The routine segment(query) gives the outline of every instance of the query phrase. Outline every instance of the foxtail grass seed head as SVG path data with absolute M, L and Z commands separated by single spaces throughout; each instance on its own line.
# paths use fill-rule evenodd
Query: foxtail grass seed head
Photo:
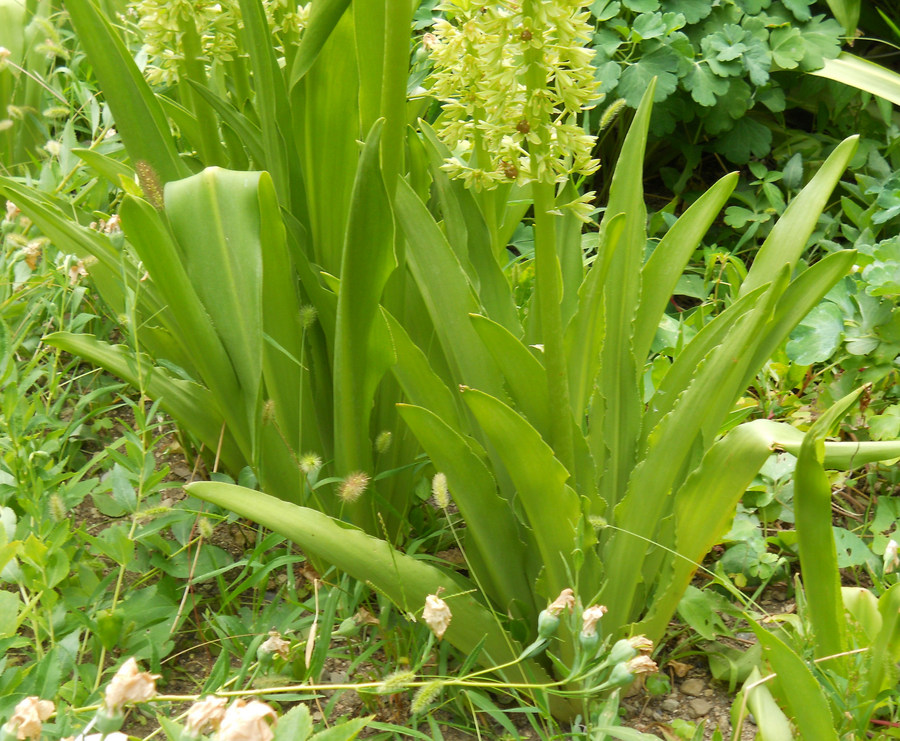
M 586 47 L 593 34 L 587 2 L 576 0 L 546 0 L 528 3 L 511 0 L 446 0 L 437 7 L 447 15 L 435 23 L 431 54 L 434 65 L 432 93 L 444 105 L 437 132 L 453 153 L 443 166 L 451 177 L 462 179 L 468 187 L 491 189 L 505 182 L 563 182 L 573 175 L 591 175 L 600 165 L 590 156 L 596 140 L 578 124 L 577 115 L 598 103 L 599 91 L 591 61 L 595 51 Z
M 126 704 L 145 702 L 153 698 L 156 694 L 155 680 L 160 677 L 146 672 L 141 672 L 135 659 L 131 657 L 122 665 L 108 685 L 105 691 L 104 702 L 105 707 L 111 715 L 119 715 Z
M 28 739 L 38 739 L 41 734 L 43 721 L 47 720 L 53 713 L 55 709 L 54 703 L 48 700 L 43 700 L 35 696 L 29 696 L 19 702 L 15 707 L 12 715 L 0 731 L 0 736 L 5 741 L 14 739 L 21 741 Z
M 220 726 L 226 711 L 227 699 L 223 697 L 208 696 L 194 703 L 188 711 L 185 724 L 185 729 L 189 738 L 197 738 L 202 734 L 216 731 Z
M 200 534 L 204 539 L 209 540 L 213 535 L 215 528 L 213 521 L 205 517 L 199 517 L 197 524 L 198 530 Z
M 56 522 L 60 522 L 68 516 L 68 510 L 62 497 L 58 493 L 54 492 L 49 499 L 49 508 L 52 519 Z
M 314 306 L 306 304 L 300 307 L 299 312 L 299 317 L 301 330 L 304 331 L 310 328 L 317 319 L 317 310 Z
M 433 476 L 432 483 L 432 493 L 437 504 L 442 509 L 447 509 L 451 503 L 447 479 L 446 475 L 442 472 L 438 472 Z
M 419 688 L 414 695 L 410 705 L 410 713 L 413 715 L 420 715 L 430 707 L 436 700 L 439 696 L 444 685 L 444 682 L 440 680 L 435 680 Z
M 308 452 L 303 454 L 302 454 L 299 460 L 299 466 L 302 472 L 307 476 L 319 470 L 323 463 L 321 458 L 316 454 L 312 452 Z
M 885 575 L 893 572 L 900 566 L 900 546 L 892 537 L 885 548 L 883 556 L 883 569 Z
M 157 210 L 162 210 L 164 206 L 164 191 L 159 176 L 149 163 L 144 160 L 139 160 L 134 164 L 137 179 L 146 200 Z
M 346 503 L 352 503 L 358 500 L 368 487 L 370 480 L 370 476 L 363 472 L 354 472 L 345 477 L 338 487 L 338 495 L 341 500 Z
M 263 403 L 262 412 L 262 424 L 267 425 L 272 423 L 275 417 L 275 403 L 273 399 L 268 399 Z
M 450 624 L 452 618 L 452 614 L 447 604 L 440 597 L 435 594 L 426 596 L 423 618 L 426 623 L 438 640 L 441 640 Z
M 5 208 L 6 214 L 6 221 L 12 222 L 16 220 L 21 213 L 20 209 L 11 201 L 7 200 Z
M 409 670 L 401 670 L 390 674 L 379 684 L 378 689 L 379 693 L 388 694 L 395 693 L 406 689 L 410 684 L 416 680 L 416 672 Z
M 392 431 L 384 430 L 376 437 L 374 445 L 375 452 L 380 455 L 387 453 L 391 446 L 392 442 Z
M 602 132 L 612 124 L 618 116 L 621 111 L 625 108 L 626 104 L 624 99 L 620 98 L 611 103 L 603 112 L 601 116 L 598 129 L 598 133 Z
M 274 737 L 273 727 L 277 721 L 277 715 L 274 709 L 265 703 L 257 700 L 247 701 L 239 698 L 228 707 L 223 717 L 216 737 L 218 741 L 271 741 Z

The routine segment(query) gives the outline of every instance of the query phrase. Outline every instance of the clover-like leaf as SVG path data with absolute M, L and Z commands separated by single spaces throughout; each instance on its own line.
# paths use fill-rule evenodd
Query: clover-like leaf
M 823 301 L 809 313 L 791 334 L 785 349 L 788 358 L 800 365 L 810 365 L 814 363 L 827 361 L 840 346 L 844 336 L 843 313 L 837 305 L 829 301 Z
M 800 61 L 801 68 L 808 72 L 824 67 L 825 60 L 837 57 L 841 49 L 841 36 L 844 30 L 836 20 L 819 15 L 812 18 L 810 22 L 803 27 L 801 36 L 803 44 L 804 53 Z
M 643 55 L 637 62 L 633 63 L 624 70 L 619 81 L 619 93 L 629 106 L 637 107 L 653 78 L 657 78 L 654 101 L 661 101 L 668 97 L 677 87 L 677 76 L 671 71 L 677 68 L 678 60 L 678 55 L 665 45 L 661 45 L 649 53 Z
M 727 80 L 714 74 L 707 63 L 700 61 L 692 64 L 689 72 L 683 79 L 683 83 L 686 89 L 690 91 L 692 97 L 698 104 L 708 107 L 715 105 L 718 98 L 727 92 L 729 85 Z
M 662 37 L 666 34 L 667 28 L 661 13 L 656 12 L 654 13 L 642 13 L 635 17 L 632 23 L 632 38 L 636 41 Z
M 795 69 L 804 58 L 807 53 L 804 42 L 804 38 L 797 26 L 775 28 L 770 35 L 770 46 L 773 64 L 779 69 Z
M 782 0 L 783 5 L 791 12 L 798 21 L 808 21 L 812 16 L 809 6 L 813 0 Z
M 762 157 L 768 154 L 771 148 L 772 132 L 768 127 L 749 117 L 743 116 L 736 121 L 731 131 L 719 138 L 714 149 L 724 155 L 732 162 L 738 164 L 746 163 L 751 156 Z
M 659 0 L 622 0 L 626 8 L 637 13 L 647 13 L 657 11 L 659 8 Z
M 664 11 L 671 11 L 683 14 L 688 24 L 695 24 L 707 17 L 713 9 L 713 4 L 707 0 L 663 0 L 662 5 Z

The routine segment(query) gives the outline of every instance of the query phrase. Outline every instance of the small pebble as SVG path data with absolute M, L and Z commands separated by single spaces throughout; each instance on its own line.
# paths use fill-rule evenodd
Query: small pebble
M 671 713 L 678 711 L 680 704 L 676 699 L 672 698 L 667 698 L 661 702 L 660 706 L 664 710 Z
M 680 686 L 680 690 L 683 694 L 696 697 L 701 695 L 701 694 L 705 688 L 705 684 L 703 680 L 696 678 L 691 678 L 684 681 Z
M 688 704 L 688 712 L 692 717 L 697 718 L 707 715 L 712 707 L 712 703 L 706 699 L 692 699 Z

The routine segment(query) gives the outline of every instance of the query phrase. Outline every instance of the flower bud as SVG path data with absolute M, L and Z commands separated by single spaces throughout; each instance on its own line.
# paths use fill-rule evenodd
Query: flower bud
M 613 665 L 625 662 L 633 658 L 638 654 L 638 650 L 632 645 L 628 639 L 621 639 L 614 644 L 606 661 L 606 664 Z
M 560 618 L 548 609 L 544 609 L 539 615 L 538 620 L 538 634 L 540 638 L 547 639 L 554 635 L 560 622 Z

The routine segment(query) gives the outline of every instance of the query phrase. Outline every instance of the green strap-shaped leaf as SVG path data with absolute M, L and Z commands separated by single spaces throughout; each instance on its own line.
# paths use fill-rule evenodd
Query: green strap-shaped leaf
M 865 680 L 865 697 L 872 699 L 885 689 L 896 685 L 897 673 L 897 664 L 900 659 L 900 583 L 894 585 L 878 599 L 878 610 L 882 621 L 881 628 L 869 650 Z
M 125 291 L 123 282 L 130 286 L 138 286 L 142 274 L 112 246 L 108 237 L 79 224 L 77 220 L 83 216 L 76 211 L 73 218 L 72 205 L 6 178 L 0 178 L 0 194 L 12 201 L 61 249 L 75 254 L 80 258 L 93 257 L 98 261 L 90 266 L 90 272 L 97 288 L 104 300 L 115 313 L 122 314 L 126 312 Z M 139 321 L 165 310 L 152 286 L 144 286 L 137 294 L 138 304 L 135 308 Z
M 768 741 L 794 741 L 795 737 L 788 718 L 778 706 L 771 692 L 766 684 L 756 684 L 761 677 L 758 667 L 754 667 L 747 679 L 741 694 L 746 695 L 746 703 L 753 715 L 762 738 Z M 738 722 L 742 722 L 745 716 L 736 721 L 735 716 L 737 704 L 737 699 L 732 710 L 732 727 L 736 728 Z M 746 711 L 742 705 L 741 710 Z
M 744 376 L 745 363 L 749 361 L 748 352 L 771 313 L 774 298 L 781 293 L 778 286 L 772 286 L 751 311 L 735 324 L 723 342 L 714 348 L 697 368 L 693 380 L 649 437 L 647 452 L 630 477 L 626 495 L 615 511 L 614 524 L 619 528 L 611 536 L 603 554 L 607 563 L 628 565 L 622 568 L 611 568 L 602 594 L 613 625 L 624 625 L 637 616 L 634 612 L 644 606 L 635 603 L 638 581 L 635 577 L 636 567 L 643 562 L 649 549 L 646 540 L 656 537 L 658 524 L 672 513 L 671 495 L 691 467 L 691 458 L 710 429 L 717 430 L 733 404 L 735 387 Z M 786 271 L 781 274 L 781 285 L 787 281 Z M 662 546 L 671 547 L 671 543 L 663 541 Z
M 808 240 L 833 190 L 856 151 L 858 142 L 858 135 L 846 139 L 838 145 L 810 181 L 792 201 L 771 231 L 756 256 L 752 266 L 740 288 L 740 295 L 744 295 L 758 287 L 773 280 L 785 264 L 793 268 L 806 246 Z
M 460 180 L 451 180 L 441 167 L 451 153 L 430 127 L 422 121 L 424 145 L 429 156 L 431 172 L 439 201 L 448 240 L 477 290 L 488 317 L 501 324 L 516 336 L 521 336 L 522 332 L 509 282 L 495 256 L 490 231 L 472 192 Z
M 124 231 L 169 309 L 160 316 L 170 332 L 173 339 L 191 359 L 190 370 L 194 371 L 206 387 L 225 404 L 224 411 L 231 430 L 249 457 L 251 437 L 242 399 L 240 385 L 227 350 L 186 269 L 183 258 L 158 212 L 144 200 L 126 197 L 123 202 L 120 211 Z M 164 348 L 152 348 L 163 357 L 172 357 Z M 138 329 L 138 341 L 143 342 L 143 331 Z
M 340 476 L 355 470 L 372 472 L 372 445 L 369 433 L 369 423 L 376 386 L 395 359 L 391 347 L 374 339 L 373 332 L 384 287 L 396 264 L 393 252 L 393 226 L 390 207 L 379 164 L 379 149 L 382 124 L 377 122 L 366 140 L 354 188 L 342 264 L 336 323 L 334 383 L 336 467 Z M 374 527 L 374 516 L 370 524 Z
M 806 435 L 800 448 L 794 475 L 794 505 L 801 571 L 807 599 L 809 617 L 812 624 L 815 654 L 817 658 L 841 653 L 846 647 L 844 608 L 840 590 L 840 582 L 835 541 L 831 521 L 831 486 L 824 470 L 824 439 L 856 401 L 863 389 L 859 389 L 841 399 L 815 421 Z
M 220 435 L 222 442 L 220 459 L 229 470 L 238 471 L 247 462 L 228 430 L 222 435 L 224 416 L 219 409 L 216 397 L 207 389 L 195 383 L 173 378 L 163 369 L 153 365 L 153 360 L 143 355 L 136 357 L 129 348 L 119 345 L 112 345 L 96 339 L 93 335 L 81 335 L 64 332 L 58 332 L 42 338 L 46 343 L 83 358 L 119 377 L 136 388 L 142 388 L 150 398 L 159 400 L 162 409 L 194 433 L 209 450 L 215 451 L 219 450 Z
M 544 439 L 548 439 L 549 431 L 549 403 L 546 374 L 543 365 L 525 345 L 500 324 L 480 315 L 472 315 L 471 319 L 474 327 L 496 361 L 506 381 L 511 396 L 519 410 Z
M 407 398 L 415 405 L 424 407 L 435 414 L 454 430 L 459 431 L 462 426 L 462 417 L 457 395 L 451 392 L 447 384 L 433 369 L 424 353 L 410 338 L 404 327 L 391 315 L 382 308 L 382 314 L 386 322 L 393 346 L 393 351 L 397 361 L 391 370 Z
M 184 177 L 190 173 L 178 156 L 163 110 L 110 22 L 91 0 L 66 0 L 65 5 L 76 31 L 80 43 L 86 51 L 105 97 L 113 113 L 117 129 L 128 151 L 133 163 L 146 162 L 163 184 Z
M 623 233 L 626 217 L 623 212 L 608 220 L 603 235 L 602 259 L 598 256 L 591 267 L 578 292 L 578 305 L 565 330 L 565 347 L 569 372 L 570 400 L 576 419 L 583 416 L 589 403 L 600 368 L 605 326 L 604 289 L 610 265 L 610 257 L 615 253 Z
M 704 326 L 679 352 L 651 398 L 645 415 L 640 449 L 644 450 L 650 434 L 657 426 L 662 418 L 670 412 L 680 396 L 696 374 L 697 368 L 704 358 L 716 347 L 720 345 L 736 324 L 756 307 L 766 289 L 761 288 L 738 300 Z
M 537 431 L 519 414 L 493 396 L 471 389 L 463 389 L 463 397 L 492 445 L 490 451 L 497 464 L 504 467 L 514 486 L 542 559 L 546 577 L 538 592 L 541 596 L 553 600 L 563 588 L 574 587 L 573 553 L 581 547 L 589 558 L 581 576 L 593 590 L 590 579 L 596 573 L 589 542 L 579 542 L 583 516 L 578 495 L 566 484 L 569 474 Z
M 259 180 L 258 197 L 261 258 L 262 262 L 262 319 L 265 338 L 262 355 L 266 398 L 274 403 L 274 417 L 282 434 L 295 454 L 300 455 L 305 448 L 301 422 L 307 430 L 315 425 L 313 419 L 300 420 L 303 416 L 301 393 L 306 380 L 296 380 L 307 372 L 301 365 L 303 349 L 303 329 L 301 325 L 301 302 L 298 290 L 298 282 L 287 247 L 285 230 L 274 186 L 270 177 L 264 173 Z M 318 436 L 307 433 L 310 441 Z
M 308 72 L 317 58 L 322 48 L 346 10 L 350 5 L 350 0 L 317 0 L 312 7 L 309 22 L 305 30 L 290 73 L 289 90 L 293 88 Z
M 469 385 L 495 395 L 502 395 L 502 379 L 494 361 L 478 336 L 469 318 L 469 314 L 480 313 L 481 308 L 475 294 L 453 250 L 423 203 L 407 183 L 402 180 L 398 182 L 395 198 L 395 213 L 408 241 L 408 262 L 424 301 L 432 318 L 442 347 L 450 365 L 455 382 Z
M 758 344 L 742 385 L 747 387 L 763 365 L 781 345 L 800 322 L 824 297 L 839 280 L 848 273 L 856 257 L 855 250 L 844 250 L 826 256 L 802 272 L 785 291 L 776 308 L 772 321 L 765 331 L 765 335 Z
M 610 270 L 605 285 L 605 334 L 601 355 L 602 371 L 598 379 L 597 392 L 604 401 L 602 419 L 591 419 L 592 427 L 603 440 L 608 452 L 605 462 L 598 464 L 603 472 L 602 487 L 606 498 L 614 505 L 624 495 L 629 475 L 635 463 L 642 408 L 639 386 L 639 367 L 633 348 L 634 322 L 640 299 L 640 274 L 646 243 L 646 211 L 642 186 L 644 154 L 655 86 L 655 79 L 648 87 L 629 129 L 613 174 L 607 208 L 600 228 L 602 245 L 604 232 L 617 214 L 625 213 L 623 233 L 610 259 Z M 640 373 L 643 369 L 643 357 L 640 363 Z M 605 255 L 598 255 L 598 259 L 607 259 Z
M 185 487 L 190 494 L 246 517 L 288 538 L 309 554 L 330 563 L 360 581 L 370 584 L 406 612 L 420 615 L 427 596 L 440 590 L 453 615 L 444 639 L 466 654 L 481 646 L 483 651 L 478 661 L 483 665 L 505 662 L 515 658 L 520 650 L 509 638 L 494 614 L 472 595 L 475 584 L 459 576 L 446 572 L 422 560 L 416 559 L 394 549 L 385 541 L 368 535 L 359 529 L 314 510 L 291 504 L 257 491 L 215 482 L 197 482 Z M 521 677 L 524 672 L 533 677 L 547 677 L 538 667 L 530 663 L 520 668 L 508 670 L 504 675 Z
M 293 118 L 293 128 L 284 130 L 286 136 L 293 131 L 293 145 L 298 151 L 307 204 L 310 241 L 307 251 L 309 259 L 331 274 L 339 276 L 352 195 L 360 152 L 358 141 L 370 131 L 360 129 L 360 121 L 357 115 L 359 80 L 355 50 L 352 18 L 347 13 L 334 28 L 310 72 L 291 91 L 290 100 Z
M 804 741 L 839 741 L 827 698 L 811 671 L 797 654 L 783 641 L 773 633 L 751 622 L 751 626 L 762 646 L 765 657 L 778 677 L 778 682 L 783 691 L 778 694 L 794 724 L 800 739 Z
M 635 322 L 634 339 L 634 352 L 639 362 L 647 356 L 666 306 L 686 265 L 709 228 L 727 201 L 738 181 L 738 173 L 730 173 L 719 180 L 688 208 L 663 237 L 642 269 L 642 293 Z
M 222 99 L 206 87 L 189 80 L 195 92 L 209 104 L 218 114 L 224 123 L 231 127 L 239 136 L 242 144 L 260 169 L 267 169 L 266 155 L 262 143 L 262 132 L 260 127 L 239 111 L 230 103 Z
M 135 174 L 133 168 L 95 150 L 83 148 L 73 148 L 72 153 L 74 154 L 92 169 L 118 187 L 122 184 L 123 180 L 133 182 Z
M 529 572 L 527 566 L 532 559 L 517 531 L 510 503 L 498 494 L 496 480 L 468 442 L 434 414 L 420 407 L 400 405 L 400 414 L 422 444 L 437 469 L 446 475 L 451 493 L 466 523 L 465 554 L 475 578 L 486 587 L 488 597 L 504 611 L 514 609 L 521 615 L 535 619 L 538 611 L 533 600 L 532 584 L 537 574 Z
M 259 181 L 264 174 L 228 171 L 218 168 L 208 168 L 202 172 L 184 180 L 169 183 L 165 190 L 165 208 L 190 281 L 210 318 L 227 353 L 240 387 L 240 401 L 248 428 L 255 431 L 258 417 L 262 376 L 263 329 L 262 314 L 262 256 Z
M 812 73 L 856 88 L 871 93 L 900 106 L 900 76 L 896 71 L 844 51 L 837 58 L 825 60 L 824 67 Z
M 256 110 L 259 117 L 266 167 L 272 178 L 281 203 L 286 207 L 293 207 L 295 198 L 300 195 L 296 180 L 299 170 L 296 160 L 296 151 L 285 139 L 293 130 L 293 119 L 283 73 L 278 65 L 264 8 L 260 0 L 239 0 L 245 35 L 254 81 Z

